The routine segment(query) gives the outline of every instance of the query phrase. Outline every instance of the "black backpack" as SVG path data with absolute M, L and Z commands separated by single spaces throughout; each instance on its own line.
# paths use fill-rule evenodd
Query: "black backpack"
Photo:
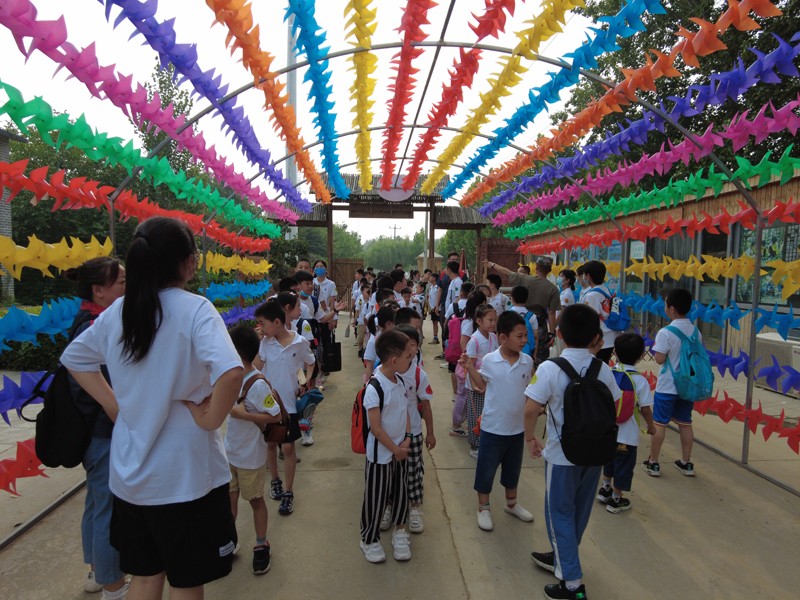
M 35 447 L 36 455 L 45 466 L 53 468 L 60 467 L 73 468 L 80 464 L 91 441 L 92 431 L 101 407 L 97 402 L 90 416 L 84 415 L 76 404 L 72 392 L 68 370 L 60 362 L 57 367 L 49 371 L 37 382 L 30 396 L 20 407 L 20 415 L 27 421 L 36 423 Z M 43 407 L 34 420 L 26 417 L 22 411 L 28 404 L 36 403 L 39 399 L 43 399 Z M 75 322 L 69 332 L 70 340 L 79 326 L 94 317 L 88 316 Z M 47 390 L 41 390 L 52 376 Z
M 549 359 L 556 364 L 568 375 L 571 380 L 564 391 L 564 421 L 561 430 L 560 441 L 565 457 L 576 466 L 598 466 L 607 464 L 612 461 L 617 445 L 617 429 L 615 404 L 611 391 L 598 377 L 603 363 L 595 357 L 584 375 L 578 374 L 566 358 Z

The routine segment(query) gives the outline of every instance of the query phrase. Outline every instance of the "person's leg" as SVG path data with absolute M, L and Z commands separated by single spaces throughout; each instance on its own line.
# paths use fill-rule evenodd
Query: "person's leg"
M 669 424 L 672 418 L 676 403 L 678 399 L 677 395 L 656 392 L 654 395 L 653 418 L 656 428 L 656 433 L 651 437 L 650 452 L 648 460 L 651 463 L 658 463 L 662 446 L 666 435 L 666 428 Z
M 582 574 L 578 554 L 577 509 L 576 502 L 577 492 L 581 479 L 580 467 L 555 465 L 547 463 L 547 472 L 546 503 L 548 509 L 548 527 L 554 552 L 555 564 L 555 576 L 566 581 L 580 580 Z
M 450 380 L 451 378 L 451 384 L 454 396 L 456 395 L 458 387 L 456 376 L 454 371 L 451 371 L 450 376 L 451 374 Z
M 202 600 L 204 597 L 204 586 L 198 586 L 191 588 L 178 588 L 170 587 L 169 594 L 170 600 Z
M 665 439 L 666 431 L 666 426 L 656 422 L 656 433 L 651 438 L 650 451 L 648 460 L 652 463 L 658 463 L 660 455 L 661 448 Z
M 410 507 L 417 508 L 422 505 L 423 493 L 423 476 L 424 472 L 423 457 L 423 436 L 420 434 L 413 437 L 409 450 L 409 454 L 406 461 L 407 465 L 407 480 L 408 498 Z
M 277 454 L 278 444 L 270 441 L 267 445 L 267 462 L 272 480 L 279 480 L 280 476 L 278 468 L 278 461 Z
M 362 542 L 368 545 L 380 541 L 380 524 L 386 505 L 390 487 L 389 464 L 378 464 L 365 460 L 365 488 L 360 521 L 360 533 Z
M 524 452 L 524 433 L 520 433 L 512 436 L 502 436 L 504 444 L 501 460 L 501 472 L 500 483 L 505 488 L 506 506 L 511 510 L 517 503 L 517 491 Z
M 594 505 L 594 498 L 601 472 L 601 467 L 598 466 L 594 467 L 580 467 L 578 485 L 575 491 L 575 529 L 578 546 L 580 543 L 584 532 L 588 524 L 592 509 Z M 565 580 L 573 578 L 564 577 Z
M 468 441 L 471 449 L 477 450 L 479 445 L 479 435 L 474 431 L 477 427 L 478 418 L 482 414 L 485 398 L 485 394 L 476 392 L 472 390 L 467 390 L 467 425 Z
M 126 600 L 161 600 L 165 581 L 165 573 L 150 576 L 133 576 L 131 580 L 126 598 Z M 169 593 L 172 594 L 172 588 Z
M 481 433 L 482 439 L 479 448 L 475 473 L 474 486 L 478 499 L 478 507 L 479 527 L 486 530 L 491 530 L 493 526 L 490 518 L 481 519 L 481 512 L 490 511 L 490 495 L 497 470 L 502 460 L 503 444 L 502 437 L 485 431 Z
M 391 482 L 390 501 L 392 505 L 392 521 L 398 530 L 404 528 L 408 519 L 409 508 L 408 495 L 408 460 L 398 462 L 393 460 L 395 466 L 391 468 Z
M 432 320 L 433 334 L 435 343 L 438 343 L 438 338 L 439 324 L 437 319 L 432 317 L 431 322 Z
M 694 438 L 692 424 L 685 425 L 681 424 L 679 427 L 680 439 L 683 464 L 690 462 Z
M 293 484 L 296 471 L 297 459 L 294 441 L 282 445 L 284 456 L 285 479 L 284 492 L 293 492 Z
M 268 524 L 268 513 L 266 504 L 263 496 L 251 499 L 249 502 L 253 512 L 254 527 L 256 536 L 256 542 L 258 546 L 261 539 L 262 540 L 266 541 Z

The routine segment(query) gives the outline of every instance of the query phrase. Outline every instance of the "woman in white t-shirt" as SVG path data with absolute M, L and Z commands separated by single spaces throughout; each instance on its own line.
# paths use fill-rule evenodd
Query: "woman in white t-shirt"
M 127 293 L 104 311 L 91 326 L 68 346 L 60 359 L 76 380 L 100 404 L 115 423 L 112 439 L 109 485 L 115 497 L 111 530 L 123 571 L 132 575 L 129 596 L 139 598 L 161 598 L 165 577 L 172 588 L 182 588 L 183 598 L 202 598 L 204 584 L 229 574 L 237 538 L 229 497 L 230 474 L 219 429 L 237 399 L 243 380 L 243 366 L 218 312 L 207 299 L 183 290 L 194 275 L 198 260 L 194 237 L 184 222 L 156 216 L 138 225 L 126 259 Z M 115 386 L 113 392 L 99 370 L 104 363 Z

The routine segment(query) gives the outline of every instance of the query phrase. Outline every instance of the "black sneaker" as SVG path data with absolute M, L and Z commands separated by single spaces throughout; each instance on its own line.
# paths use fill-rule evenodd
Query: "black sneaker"
M 293 510 L 293 492 L 287 491 L 282 494 L 281 503 L 279 507 L 279 514 L 286 516 L 292 514 Z
M 613 491 L 611 487 L 605 488 L 607 487 L 601 487 L 598 492 L 597 497 L 598 501 L 603 504 L 607 504 L 610 498 L 612 497 Z
M 270 546 L 266 545 L 262 545 L 258 546 L 255 546 L 253 550 L 253 573 L 256 575 L 266 574 L 270 569 Z
M 566 586 L 563 580 L 558 583 L 546 585 L 544 589 L 545 597 L 551 600 L 585 600 L 588 598 L 584 585 L 579 586 L 576 590 L 569 590 Z
M 270 485 L 270 490 L 269 495 L 271 499 L 275 500 L 279 500 L 283 497 L 284 493 L 282 485 L 282 480 L 278 479 L 272 479 Z
M 643 461 L 642 466 L 645 472 L 652 477 L 661 477 L 660 468 L 660 464 L 657 462 L 651 462 L 648 458 L 648 460 Z
M 606 505 L 606 511 L 613 514 L 617 514 L 623 511 L 631 510 L 631 504 L 629 500 L 623 497 L 616 499 L 612 497 L 607 500 Z
M 695 476 L 694 466 L 692 462 L 683 463 L 681 460 L 676 460 L 674 464 L 676 467 L 684 476 L 693 477 Z
M 543 569 L 555 573 L 554 552 L 552 551 L 548 552 L 541 553 L 537 552 L 532 552 L 531 557 L 534 563 L 538 566 Z

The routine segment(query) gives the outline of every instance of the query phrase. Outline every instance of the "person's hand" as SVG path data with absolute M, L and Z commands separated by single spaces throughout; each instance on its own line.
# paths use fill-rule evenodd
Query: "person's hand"
M 436 439 L 434 433 L 429 433 L 431 434 L 427 434 L 425 440 L 425 444 L 428 450 L 431 450 L 435 448 L 436 444 Z
M 544 447 L 542 443 L 538 438 L 535 437 L 528 441 L 530 455 L 532 459 L 536 459 L 541 458 Z
M 401 445 L 397 447 L 397 450 L 393 454 L 394 458 L 399 462 L 407 459 L 409 454 L 409 448 Z
M 210 405 L 211 395 L 209 395 L 199 404 L 186 400 L 181 401 L 188 408 L 196 424 L 200 427 L 204 429 L 210 430 L 211 428 L 207 426 L 207 418 Z
M 657 430 L 658 429 L 654 426 L 656 425 L 652 423 L 647 425 L 647 434 L 652 436 L 656 434 Z
M 346 308 L 346 303 L 343 301 L 339 301 L 334 304 L 334 310 L 340 312 Z

